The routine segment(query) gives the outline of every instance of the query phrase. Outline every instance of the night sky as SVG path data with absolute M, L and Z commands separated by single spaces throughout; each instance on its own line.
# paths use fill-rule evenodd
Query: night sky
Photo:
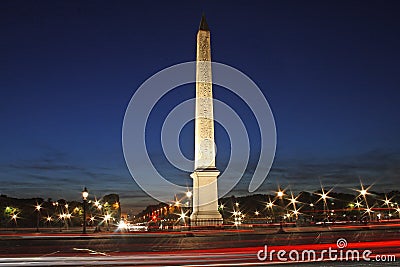
M 139 210 L 154 201 L 141 191 L 130 176 L 123 157 L 121 141 L 122 124 L 126 107 L 135 91 L 146 79 L 162 69 L 178 63 L 195 60 L 196 36 L 202 12 L 205 12 L 211 31 L 212 59 L 239 69 L 255 81 L 267 98 L 275 119 L 277 134 L 277 148 L 275 160 L 268 178 L 257 192 L 267 193 L 276 189 L 277 183 L 291 187 L 293 191 L 318 190 L 320 183 L 337 189 L 358 188 L 360 177 L 365 184 L 375 183 L 374 191 L 399 190 L 400 166 L 400 51 L 400 5 L 398 1 L 261 1 L 257 2 L 209 1 L 151 1 L 139 4 L 131 1 L 0 1 L 0 137 L 0 193 L 16 197 L 35 197 L 78 200 L 83 187 L 87 186 L 92 197 L 112 193 L 120 194 L 123 209 Z M 189 174 L 177 171 L 162 157 L 158 128 L 166 117 L 162 112 L 195 95 L 193 84 L 170 94 L 151 115 L 153 129 L 147 144 L 153 160 L 162 172 L 185 184 L 190 183 Z M 254 126 L 250 110 L 222 88 L 214 87 L 214 97 L 234 107 L 250 128 Z M 232 193 L 236 195 L 248 194 L 246 189 L 259 152 L 257 134 L 254 135 L 248 172 Z M 183 154 L 193 158 L 193 122 L 182 130 L 180 138 Z M 227 133 L 217 124 L 216 135 L 218 147 L 229 147 Z M 224 170 L 227 153 L 217 155 L 217 168 Z M 175 192 L 165 192 L 173 198 Z

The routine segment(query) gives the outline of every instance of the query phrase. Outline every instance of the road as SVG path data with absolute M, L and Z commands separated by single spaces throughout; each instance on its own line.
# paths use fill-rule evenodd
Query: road
M 384 227 L 371 225 L 366 229 L 336 227 L 328 228 L 296 228 L 286 229 L 286 233 L 277 234 L 277 229 L 261 229 L 227 230 L 213 231 L 209 230 L 185 232 L 108 233 L 83 235 L 75 233 L 0 233 L 0 266 L 20 266 L 24 265 L 37 266 L 73 266 L 96 265 L 129 266 L 134 265 L 153 266 L 253 266 L 274 265 L 278 263 L 293 263 L 297 266 L 301 260 L 309 261 L 310 258 L 303 259 L 301 257 L 293 260 L 289 257 L 289 252 L 295 250 L 301 255 L 303 251 L 313 250 L 316 254 L 312 260 L 319 261 L 315 266 L 324 261 L 324 266 L 337 266 L 344 264 L 343 257 L 341 262 L 331 260 L 323 250 L 333 249 L 346 251 L 351 250 L 363 251 L 370 250 L 369 261 L 346 261 L 347 265 L 357 266 L 361 263 L 365 266 L 396 266 L 399 262 L 377 263 L 377 256 L 394 256 L 400 259 L 400 229 L 396 227 Z M 338 239 L 345 239 L 346 245 L 343 249 L 338 249 Z M 277 254 L 279 250 L 287 251 L 284 262 Z M 271 251 L 275 251 L 271 258 L 263 259 L 267 247 L 268 257 Z M 302 263 L 305 267 L 311 263 Z M 261 259 L 256 257 L 258 252 Z

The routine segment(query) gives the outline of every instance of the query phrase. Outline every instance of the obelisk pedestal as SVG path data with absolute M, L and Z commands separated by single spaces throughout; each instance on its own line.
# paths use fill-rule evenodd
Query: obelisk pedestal
M 195 226 L 203 226 L 218 225 L 222 224 L 222 217 L 218 210 L 217 176 L 219 175 L 219 171 L 217 169 L 213 170 L 203 170 L 195 171 L 190 175 L 193 179 L 193 187 L 194 191 L 193 198 L 193 212 L 191 216 L 191 224 Z
M 214 131 L 212 84 L 211 62 L 210 39 L 210 32 L 206 21 L 203 14 L 197 37 L 197 49 L 196 90 L 196 103 L 195 126 L 195 170 L 191 175 L 193 182 L 193 211 L 191 215 L 191 225 L 196 226 L 210 226 L 219 225 L 223 222 L 222 217 L 218 210 L 218 201 L 217 178 L 219 172 L 215 166 L 215 154 Z

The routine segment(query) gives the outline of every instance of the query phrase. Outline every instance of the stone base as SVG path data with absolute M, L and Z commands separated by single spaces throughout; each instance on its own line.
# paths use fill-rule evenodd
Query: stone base
M 222 225 L 223 221 L 222 216 L 218 210 L 218 202 L 217 179 L 218 174 L 219 176 L 219 172 L 215 167 L 213 168 L 195 170 L 191 175 L 192 180 L 193 178 L 193 212 L 191 216 L 191 226 L 197 227 L 201 226 L 202 227 L 212 226 L 213 227 L 217 226 Z
M 221 214 L 217 211 L 199 211 L 194 213 L 190 216 L 191 226 L 218 226 L 223 224 L 223 219 Z

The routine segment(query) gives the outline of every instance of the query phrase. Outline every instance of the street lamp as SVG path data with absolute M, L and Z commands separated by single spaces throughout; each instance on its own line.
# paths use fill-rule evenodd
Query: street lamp
M 62 232 L 63 221 L 65 217 L 63 213 L 62 215 L 60 212 L 59 216 L 60 228 L 60 232 Z
M 186 194 L 187 197 L 189 201 L 188 214 L 189 212 L 188 217 L 188 230 L 191 231 L 191 216 L 190 218 L 191 214 L 190 210 L 191 208 L 191 201 L 192 193 L 191 191 L 187 191 Z
M 311 217 L 311 221 L 314 221 L 315 217 L 314 219 L 315 213 L 315 207 L 313 203 L 310 203 L 309 205 L 312 209 Z
M 278 232 L 279 233 L 285 233 L 284 229 L 283 228 L 283 220 L 287 217 L 284 215 L 285 211 L 284 202 L 283 198 L 285 194 L 284 192 L 286 191 L 282 190 L 281 189 L 278 185 L 278 191 L 276 193 L 276 197 L 279 198 L 279 206 L 283 211 L 283 215 L 280 216 L 280 226 Z
M 17 220 L 18 218 L 17 214 L 12 214 L 11 216 L 11 220 L 15 221 L 14 222 L 14 231 L 16 231 L 17 224 Z
M 39 228 L 40 212 L 41 207 L 42 209 L 41 205 L 37 204 L 35 207 L 35 209 L 37 212 L 37 225 L 36 232 L 39 232 Z
M 110 221 L 112 217 L 111 216 L 111 215 L 107 213 L 104 217 L 104 220 L 107 224 L 107 231 L 110 231 L 109 221 Z
M 83 206 L 83 229 L 82 233 L 85 234 L 86 234 L 86 206 L 87 198 L 89 194 L 87 189 L 85 186 L 83 192 L 82 190 Z

